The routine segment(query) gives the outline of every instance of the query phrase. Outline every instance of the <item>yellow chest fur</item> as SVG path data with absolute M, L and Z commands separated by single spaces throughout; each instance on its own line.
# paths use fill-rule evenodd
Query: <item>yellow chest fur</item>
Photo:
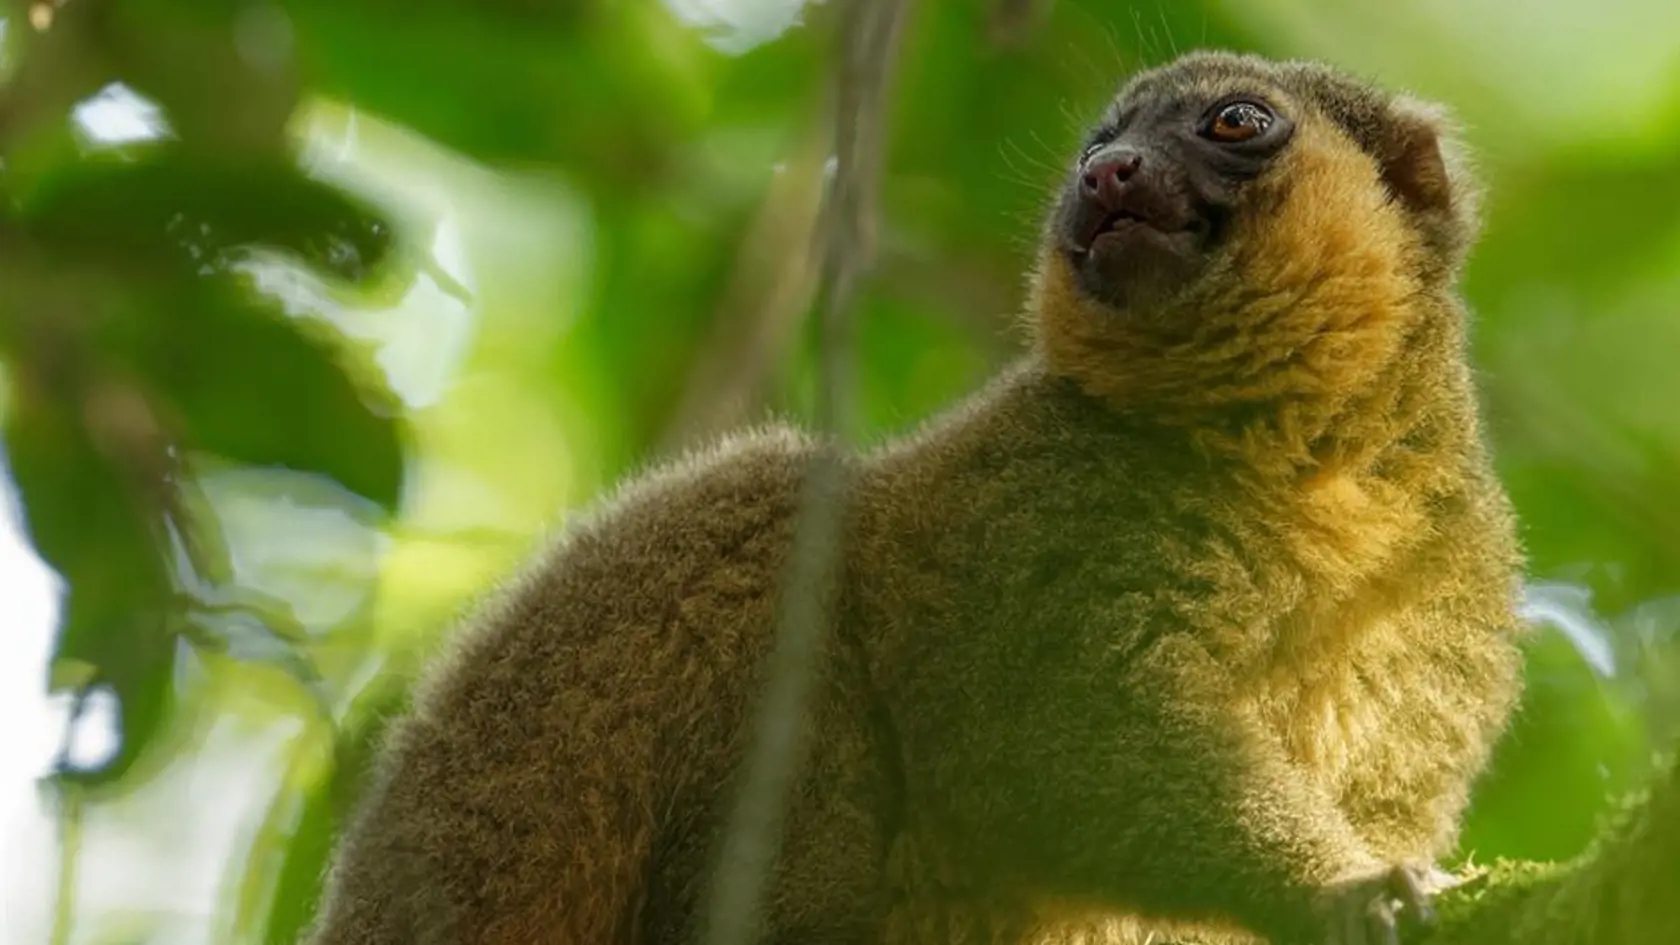
M 1296 601 L 1262 635 L 1266 641 L 1254 659 L 1247 693 L 1254 714 L 1275 733 L 1292 757 L 1331 789 L 1338 787 L 1391 721 L 1391 694 L 1384 692 L 1384 679 L 1393 661 L 1406 659 L 1400 648 L 1408 582 L 1404 573 L 1409 552 L 1428 536 L 1429 522 L 1418 501 L 1376 478 L 1332 471 L 1309 478 L 1285 510 L 1287 517 L 1280 528 L 1289 569 L 1298 576 Z
M 1351 593 L 1383 572 L 1403 548 L 1421 538 L 1427 521 L 1415 498 L 1408 493 L 1373 476 L 1362 476 L 1340 471 L 1326 471 L 1313 476 L 1302 483 L 1294 501 L 1288 504 L 1280 530 L 1287 550 L 1302 569 L 1309 585 L 1338 598 Z

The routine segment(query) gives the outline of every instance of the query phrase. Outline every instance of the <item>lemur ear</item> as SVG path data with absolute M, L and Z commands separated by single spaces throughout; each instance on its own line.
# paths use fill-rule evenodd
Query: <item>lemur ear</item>
M 1383 147 L 1382 179 L 1397 200 L 1413 214 L 1429 243 L 1440 253 L 1450 267 L 1457 268 L 1478 233 L 1480 187 L 1450 115 L 1442 106 L 1401 95 L 1391 102 L 1389 128 Z

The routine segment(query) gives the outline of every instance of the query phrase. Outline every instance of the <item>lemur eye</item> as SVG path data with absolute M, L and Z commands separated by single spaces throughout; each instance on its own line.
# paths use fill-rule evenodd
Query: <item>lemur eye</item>
M 1241 101 L 1221 105 L 1205 119 L 1200 130 L 1202 136 L 1223 143 L 1237 143 L 1249 140 L 1263 133 L 1273 123 L 1273 115 L 1267 108 L 1255 102 Z
M 1114 140 L 1115 132 L 1110 128 L 1106 127 L 1101 129 L 1089 139 L 1089 143 L 1081 151 L 1079 160 L 1081 164 L 1099 150 Z

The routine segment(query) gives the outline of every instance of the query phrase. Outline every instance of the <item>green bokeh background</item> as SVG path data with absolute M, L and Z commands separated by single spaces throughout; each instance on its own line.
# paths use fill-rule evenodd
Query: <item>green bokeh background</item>
M 763 372 L 745 416 L 806 415 L 814 395 L 814 333 L 800 323 L 799 235 L 819 192 L 833 3 L 601 2 L 294 0 L 260 7 L 301 87 L 285 133 L 310 173 L 375 206 L 391 220 L 399 265 L 371 284 L 354 284 L 283 246 L 245 259 L 249 280 L 357 369 L 395 390 L 406 458 L 401 493 L 388 517 L 326 476 L 250 464 L 247 453 L 205 447 L 196 465 L 195 506 L 218 521 L 233 578 L 286 633 L 234 621 L 217 627 L 223 646 L 183 646 L 163 668 L 173 699 L 138 761 L 118 782 L 45 795 L 46 809 L 80 812 L 67 849 L 7 851 L 8 866 L 58 876 L 75 897 L 61 910 L 38 903 L 5 920 L 21 941 L 290 943 L 309 915 L 331 839 L 363 776 L 369 746 L 424 659 L 473 601 L 505 579 L 565 516 L 652 458 L 692 402 L 696 364 Z M 1680 4 L 1650 0 L 1583 2 L 1279 0 L 1047 4 L 1043 20 L 997 41 L 989 1 L 925 0 L 915 6 L 893 95 L 879 263 L 856 309 L 861 436 L 899 431 L 971 389 L 1021 344 L 1015 323 L 1038 217 L 1083 126 L 1128 72 L 1200 44 L 1325 59 L 1454 107 L 1489 185 L 1485 235 L 1468 273 L 1475 355 L 1501 471 L 1522 513 L 1540 623 L 1523 712 L 1479 790 L 1464 841 L 1467 855 L 1554 858 L 1579 851 L 1609 797 L 1635 784 L 1680 722 L 1680 373 Z M 159 102 L 183 134 L 241 113 L 245 86 L 216 82 L 192 51 L 250 26 L 251 3 L 110 2 L 124 56 L 117 77 Z M 250 384 L 228 423 L 281 431 L 332 456 L 303 465 L 347 481 L 382 461 L 355 425 L 310 420 L 286 365 L 263 371 L 260 351 L 231 367 Z M 200 916 L 101 892 L 123 876 L 187 868 L 185 857 L 212 861 L 215 893 Z M 87 136 L 13 154 L 7 192 L 83 165 Z M 61 244 L 62 258 L 5 270 L 20 285 L 101 251 L 93 242 Z M 207 359 L 233 358 L 231 343 L 209 330 L 170 333 L 170 344 Z M 9 378 L 36 352 L 0 331 Z M 255 185 L 237 213 L 259 215 L 284 193 Z M 25 41 L 25 2 L 9 18 L 8 55 Z M 228 165 L 258 181 L 259 160 L 239 151 Z M 767 358 L 743 341 L 767 324 Z

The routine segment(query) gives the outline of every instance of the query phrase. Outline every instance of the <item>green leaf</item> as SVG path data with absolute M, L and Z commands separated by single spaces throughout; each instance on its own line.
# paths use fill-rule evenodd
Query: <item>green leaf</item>
M 297 0 L 289 4 L 304 80 L 319 91 L 403 123 L 456 150 L 497 164 L 563 166 L 592 182 L 632 188 L 659 182 L 668 163 L 682 158 L 677 148 L 709 106 L 702 67 L 710 54 L 657 3 L 479 3 L 462 0 L 398 6 L 373 0 Z
M 366 280 L 394 250 L 392 226 L 371 207 L 279 158 L 233 161 L 198 155 L 171 145 L 153 145 L 128 151 L 99 153 L 42 176 L 19 211 L 25 229 L 51 249 L 76 256 L 159 258 L 166 254 L 188 272 L 226 265 L 235 250 L 262 245 L 294 254 L 308 264 L 345 280 Z
M 22 396 L 7 419 L 5 442 L 8 465 L 21 496 L 27 533 L 39 555 L 62 576 L 68 588 L 49 672 L 55 682 L 83 691 L 92 686 L 109 686 L 119 701 L 120 746 L 115 755 L 97 769 L 63 772 L 74 780 L 103 783 L 121 778 L 154 739 L 167 718 L 172 699 L 172 673 L 176 643 L 171 627 L 178 610 L 158 490 L 167 489 L 167 482 L 145 481 L 146 473 L 92 438 L 72 404 Z
M 256 244 L 290 250 L 346 277 L 361 277 L 390 251 L 390 229 L 378 216 L 334 188 L 304 176 L 294 167 L 257 161 L 235 164 L 203 159 L 174 147 L 85 159 L 43 179 L 20 211 L 24 231 L 46 259 L 67 261 L 85 298 L 78 304 L 100 353 L 136 372 L 182 447 L 258 466 L 278 466 L 325 475 L 389 510 L 399 499 L 403 461 L 394 396 L 351 378 L 337 344 L 315 325 L 288 318 L 228 269 L 231 252 Z
M 389 511 L 400 501 L 405 455 L 397 417 L 399 404 L 389 392 L 357 381 L 346 371 L 346 361 L 320 324 L 288 318 L 247 288 L 228 278 L 202 278 L 178 283 L 175 290 L 150 299 L 155 329 L 134 350 L 134 367 L 160 399 L 164 414 L 177 424 L 184 446 L 245 464 L 322 474 Z

